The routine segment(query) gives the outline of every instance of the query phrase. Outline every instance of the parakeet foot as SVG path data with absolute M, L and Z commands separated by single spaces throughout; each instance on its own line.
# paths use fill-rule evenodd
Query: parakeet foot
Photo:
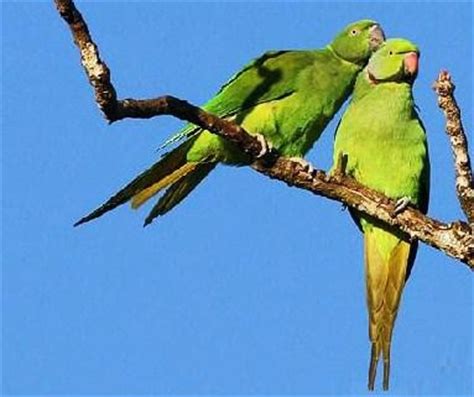
M 313 174 L 314 170 L 314 167 L 307 161 L 303 158 L 299 157 L 290 157 L 289 160 L 296 162 L 306 171 L 311 174 Z
M 271 143 L 268 142 L 262 134 L 256 134 L 255 136 L 261 145 L 262 148 L 256 158 L 259 159 L 263 158 L 266 155 L 272 150 L 272 146 Z
M 395 216 L 399 214 L 405 210 L 409 205 L 411 201 L 411 197 L 406 196 L 401 198 L 396 202 L 395 207 L 392 214 Z

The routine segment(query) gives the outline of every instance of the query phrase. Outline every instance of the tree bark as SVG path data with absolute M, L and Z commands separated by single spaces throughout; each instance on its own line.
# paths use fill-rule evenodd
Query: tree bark
M 457 195 L 463 210 L 472 228 L 474 228 L 474 189 L 473 176 L 468 149 L 468 142 L 464 130 L 461 118 L 461 112 L 454 96 L 455 85 L 452 81 L 450 74 L 446 71 L 441 71 L 433 87 L 438 95 L 438 104 L 444 113 L 446 120 L 446 132 L 449 136 L 454 158 L 455 171 L 456 177 L 456 187 Z

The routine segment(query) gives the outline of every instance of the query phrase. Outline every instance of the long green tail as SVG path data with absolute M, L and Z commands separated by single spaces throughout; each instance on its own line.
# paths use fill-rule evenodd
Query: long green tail
M 387 259 L 383 259 L 377 243 L 376 233 L 390 233 L 374 226 L 374 230 L 365 232 L 365 254 L 367 301 L 369 313 L 369 335 L 372 344 L 368 378 L 368 390 L 374 390 L 377 366 L 379 358 L 382 354 L 384 364 L 383 389 L 388 391 L 390 372 L 390 353 L 392 334 L 402 293 L 405 283 L 411 248 L 411 244 L 401 239 L 391 251 Z
M 179 146 L 175 149 L 163 156 L 163 158 L 138 176 L 103 204 L 99 207 L 75 223 L 74 226 L 78 226 L 99 217 L 134 198 L 138 196 L 137 201 L 139 205 L 156 194 L 162 189 L 175 183 L 183 177 L 193 173 L 193 171 L 201 169 L 200 163 L 188 163 L 186 159 L 187 152 L 194 142 L 194 139 L 190 139 Z
M 173 184 L 168 189 L 151 211 L 145 220 L 144 226 L 146 226 L 152 222 L 156 217 L 166 214 L 168 212 L 178 204 L 186 197 L 187 197 L 196 186 L 214 169 L 217 163 L 213 162 L 208 163 L 195 163 L 197 164 L 195 168 L 184 176 L 179 179 Z

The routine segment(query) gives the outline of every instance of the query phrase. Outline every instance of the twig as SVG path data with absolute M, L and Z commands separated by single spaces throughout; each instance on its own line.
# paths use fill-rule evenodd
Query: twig
M 379 193 L 365 187 L 354 180 L 344 175 L 343 159 L 341 159 L 340 172 L 331 177 L 319 170 L 310 173 L 297 162 L 282 157 L 274 158 L 274 153 L 262 159 L 256 159 L 262 148 L 261 143 L 237 124 L 220 118 L 182 100 L 171 96 L 165 96 L 148 100 L 140 100 L 130 99 L 118 100 L 113 86 L 111 82 L 109 69 L 99 56 L 98 50 L 90 35 L 86 24 L 71 0 L 55 0 L 59 12 L 70 28 L 76 44 L 80 50 L 82 62 L 90 82 L 94 89 L 97 103 L 108 121 L 112 122 L 126 118 L 149 118 L 166 114 L 194 123 L 203 128 L 232 141 L 254 160 L 252 167 L 260 173 L 327 198 L 338 201 L 389 224 L 397 227 L 412 237 L 420 240 L 444 252 L 448 255 L 459 260 L 474 270 L 474 237 L 470 226 L 460 221 L 449 224 L 444 223 L 426 216 L 414 209 L 410 208 L 393 218 L 394 201 Z
M 474 227 L 474 190 L 473 175 L 469 156 L 467 139 L 464 130 L 461 119 L 461 113 L 458 105 L 454 97 L 455 86 L 448 71 L 442 71 L 439 75 L 433 87 L 438 96 L 438 105 L 443 110 L 446 120 L 446 131 L 449 136 L 454 157 L 454 161 L 456 177 L 456 191 L 462 208 L 471 226 Z
M 75 6 L 72 0 L 55 0 L 56 6 L 61 16 L 67 23 L 71 30 L 76 45 L 79 49 L 81 56 L 81 61 L 90 83 L 94 89 L 97 104 L 107 118 L 115 113 L 117 106 L 117 97 L 116 92 L 110 80 L 110 71 L 106 64 L 101 60 L 97 46 L 93 41 L 86 24 L 82 16 Z

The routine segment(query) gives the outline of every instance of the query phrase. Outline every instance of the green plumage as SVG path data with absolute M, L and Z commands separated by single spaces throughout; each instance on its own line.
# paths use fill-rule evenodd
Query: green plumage
M 400 39 L 391 39 L 374 54 L 365 70 L 359 75 L 354 92 L 354 97 L 342 118 L 336 133 L 334 157 L 335 163 L 342 153 L 347 156 L 347 173 L 363 184 L 394 199 L 409 198 L 411 204 L 426 212 L 428 203 L 429 181 L 429 163 L 425 130 L 416 111 L 412 93 L 412 84 L 416 76 L 418 64 L 418 48 L 408 41 Z M 369 332 L 372 345 L 371 363 L 369 371 L 369 389 L 373 389 L 378 358 L 382 354 L 384 361 L 384 388 L 388 390 L 391 336 L 403 288 L 416 254 L 417 243 L 410 241 L 408 237 L 371 218 L 352 211 L 353 215 L 364 233 L 367 298 L 369 313 Z
M 211 100 L 204 105 L 205 109 L 223 118 L 234 120 L 252 134 L 262 134 L 282 155 L 303 157 L 308 151 L 351 92 L 357 75 L 367 62 L 373 49 L 379 46 L 384 39 L 382 31 L 374 21 L 364 20 L 349 25 L 324 49 L 312 51 L 287 51 L 269 52 L 252 62 L 229 80 Z M 201 163 L 241 165 L 248 164 L 249 160 L 232 144 L 224 139 L 188 124 L 184 129 L 167 142 L 174 142 L 185 139 L 185 143 L 172 151 L 151 168 L 138 177 L 98 209 L 82 219 L 77 224 L 83 223 L 95 218 L 129 200 L 137 207 L 164 188 L 175 189 L 173 185 L 185 177 L 196 182 L 191 184 L 178 195 L 170 196 L 169 203 L 159 211 L 154 211 L 151 215 L 162 215 L 185 197 L 203 179 Z M 148 216 L 146 223 L 151 223 L 152 217 Z M 207 167 L 209 173 L 215 166 Z M 182 166 L 184 171 L 178 171 Z

